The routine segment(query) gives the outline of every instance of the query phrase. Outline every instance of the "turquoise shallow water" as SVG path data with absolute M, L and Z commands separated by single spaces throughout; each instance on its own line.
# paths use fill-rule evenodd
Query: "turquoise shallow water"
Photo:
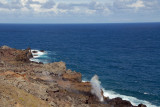
M 97 74 L 105 91 L 105 96 L 115 97 L 119 96 L 125 99 L 130 100 L 133 104 L 144 103 L 150 107 L 154 105 L 156 106 L 160 106 L 160 53 L 160 23 L 145 23 L 138 24 L 77 24 L 43 25 L 39 24 L 35 25 L 27 25 L 19 24 L 21 25 L 1 24 L 0 27 L 0 45 L 9 45 L 10 47 L 23 49 L 29 47 L 33 49 L 41 50 L 46 50 L 46 54 L 43 54 L 33 60 L 42 61 L 46 63 L 57 61 L 62 61 L 66 62 L 68 68 L 81 72 L 83 76 L 83 80 L 89 81 L 94 74 Z

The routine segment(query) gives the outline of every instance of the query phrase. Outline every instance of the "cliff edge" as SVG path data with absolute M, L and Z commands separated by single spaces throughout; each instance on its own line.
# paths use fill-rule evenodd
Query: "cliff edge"
M 92 94 L 91 89 L 92 91 L 92 87 L 90 82 L 82 82 L 81 75 L 81 73 L 76 72 L 66 68 L 66 66 L 64 62 L 57 62 L 46 64 L 38 63 L 30 61 L 29 59 L 33 57 L 30 48 L 23 50 L 14 49 L 7 46 L 4 46 L 0 47 L 0 87 L 0 107 L 146 107 L 145 105 L 141 104 L 137 106 L 134 106 L 128 101 L 123 100 L 120 98 L 109 99 L 108 97 L 104 97 L 103 95 L 103 91 L 101 89 L 101 96 L 102 94 L 104 100 L 100 101 L 98 97 L 94 94 Z

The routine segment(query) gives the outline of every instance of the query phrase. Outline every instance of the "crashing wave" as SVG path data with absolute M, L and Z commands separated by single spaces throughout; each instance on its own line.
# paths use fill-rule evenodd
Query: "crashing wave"
M 131 96 L 123 95 L 120 94 L 110 90 L 105 90 L 104 88 L 102 89 L 104 93 L 105 98 L 106 97 L 108 97 L 112 99 L 113 98 L 119 97 L 123 99 L 124 100 L 130 101 L 132 104 L 132 105 L 136 105 L 137 106 L 139 104 L 144 104 L 148 107 L 160 107 L 160 106 L 158 106 L 154 105 L 147 101 L 143 100 L 141 100 L 137 98 Z M 38 62 L 48 63 L 47 56 L 48 58 L 48 51 L 45 51 L 43 52 L 39 50 L 31 50 L 32 54 L 33 54 L 33 58 L 30 59 L 31 61 Z M 81 81 L 84 82 L 90 82 L 85 78 Z M 147 94 L 149 93 L 145 93 L 143 94 Z M 44 59 L 41 59 L 42 58 Z
M 122 95 L 110 90 L 105 90 L 103 87 L 102 91 L 103 89 L 104 95 L 105 97 L 109 97 L 111 99 L 119 97 L 123 99 L 124 100 L 130 101 L 132 105 L 138 106 L 136 105 L 142 104 L 146 105 L 148 107 L 160 107 L 155 105 L 154 105 L 147 101 L 138 99 L 134 97 L 130 96 Z M 83 80 L 81 81 L 83 82 L 89 82 L 85 79 Z
M 136 105 L 137 106 L 139 104 L 143 104 L 147 106 L 148 107 L 158 107 L 154 105 L 153 106 L 150 102 L 143 100 L 141 100 L 131 96 L 122 95 L 117 93 L 116 92 L 103 89 L 104 95 L 104 96 L 108 97 L 112 99 L 113 98 L 119 97 L 123 99 L 123 100 L 127 100 L 131 102 L 133 104 L 131 105 Z
M 40 63 L 38 62 L 48 63 L 48 59 L 47 61 L 48 56 L 48 52 L 46 51 L 35 50 L 31 50 L 31 52 L 33 56 L 34 57 L 29 60 L 31 61 L 36 62 Z

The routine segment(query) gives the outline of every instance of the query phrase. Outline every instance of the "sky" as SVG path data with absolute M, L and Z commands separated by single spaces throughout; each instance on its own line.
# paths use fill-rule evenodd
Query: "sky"
M 127 23 L 146 22 L 160 22 L 160 0 L 0 0 L 0 23 Z

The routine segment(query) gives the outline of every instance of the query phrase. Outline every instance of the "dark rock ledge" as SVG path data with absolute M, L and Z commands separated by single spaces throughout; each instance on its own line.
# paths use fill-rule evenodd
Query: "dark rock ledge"
M 100 102 L 98 98 L 95 95 L 91 94 L 91 86 L 90 82 L 82 82 L 81 77 L 81 73 L 80 73 L 67 69 L 65 63 L 63 62 L 57 62 L 46 64 L 40 64 L 33 62 L 32 63 L 29 59 L 33 57 L 30 48 L 23 50 L 14 49 L 7 46 L 3 46 L 1 47 L 0 48 L 0 87 L 0 107 L 56 107 L 137 107 L 132 105 L 129 101 L 122 100 L 121 98 L 110 99 L 106 97 L 102 96 L 104 97 L 104 102 Z M 141 104 L 137 106 L 140 107 L 146 107 L 145 105 Z

